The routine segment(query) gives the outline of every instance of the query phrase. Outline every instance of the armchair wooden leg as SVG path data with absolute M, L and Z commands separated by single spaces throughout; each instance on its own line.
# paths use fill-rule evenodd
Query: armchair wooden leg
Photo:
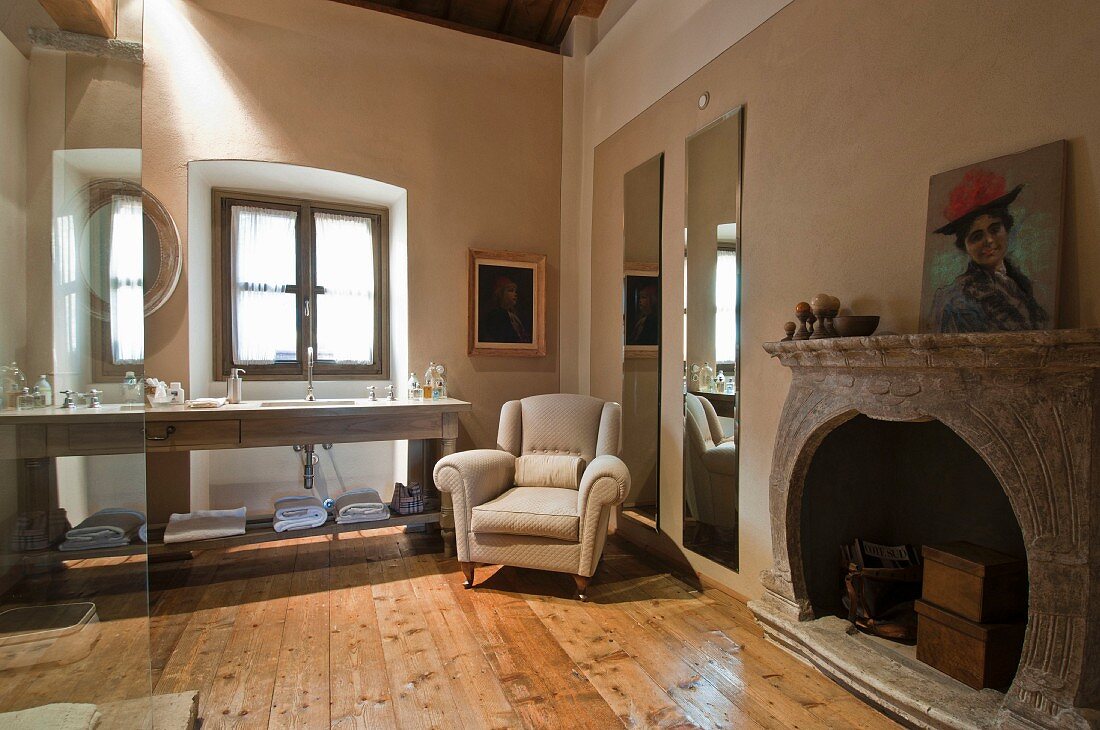
M 590 581 L 590 577 L 574 574 L 573 576 L 577 589 L 578 599 L 583 602 L 587 600 L 587 589 Z
M 472 562 L 459 562 L 460 568 L 465 578 L 464 585 L 464 589 L 472 589 L 474 582 L 474 574 L 475 564 Z

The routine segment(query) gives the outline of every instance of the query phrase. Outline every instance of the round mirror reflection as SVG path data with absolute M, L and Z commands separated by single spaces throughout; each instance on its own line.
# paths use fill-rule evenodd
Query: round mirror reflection
M 80 275 L 92 296 L 91 308 L 96 317 L 109 322 L 111 307 L 126 302 L 136 304 L 134 296 L 140 286 L 142 312 L 147 316 L 161 307 L 172 294 L 178 282 L 182 267 L 179 235 L 171 217 L 157 198 L 136 183 L 122 179 L 101 179 L 90 182 L 75 195 L 68 207 L 71 212 L 61 220 L 64 227 L 70 220 L 75 238 Z

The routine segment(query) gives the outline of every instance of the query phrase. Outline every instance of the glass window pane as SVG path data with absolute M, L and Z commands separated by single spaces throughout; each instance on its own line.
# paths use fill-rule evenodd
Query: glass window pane
M 736 310 L 737 294 L 737 256 L 734 250 L 718 249 L 716 276 L 716 327 L 715 338 L 717 363 L 736 362 L 737 326 Z
M 110 322 L 112 362 L 116 364 L 135 364 L 143 361 L 144 330 L 143 267 L 144 263 L 142 202 L 139 197 L 115 195 L 111 202 L 109 262 Z
M 244 364 L 269 364 L 297 359 L 297 326 L 296 295 L 286 289 L 297 281 L 297 212 L 252 206 L 231 206 L 233 270 L 235 294 L 234 362 Z
M 374 362 L 375 293 L 374 288 L 374 255 L 371 219 L 363 216 L 319 212 L 315 214 L 316 284 L 324 293 L 317 295 L 316 310 L 318 360 L 352 364 L 365 364 Z

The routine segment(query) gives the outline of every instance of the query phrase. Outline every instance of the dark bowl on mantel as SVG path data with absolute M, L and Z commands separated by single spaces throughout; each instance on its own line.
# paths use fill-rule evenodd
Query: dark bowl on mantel
M 859 316 L 850 315 L 833 317 L 832 323 L 839 337 L 852 337 L 869 336 L 873 334 L 879 325 L 880 316 L 874 315 L 865 315 Z

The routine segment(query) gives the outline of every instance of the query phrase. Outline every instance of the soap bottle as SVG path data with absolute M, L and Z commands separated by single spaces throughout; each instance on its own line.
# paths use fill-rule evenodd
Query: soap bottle
M 168 393 L 171 405 L 183 405 L 186 399 L 185 390 L 182 386 L 181 382 L 177 381 L 172 381 L 169 386 Z
M 430 362 L 429 366 L 425 373 L 423 383 L 423 399 L 434 399 L 433 386 L 434 374 L 435 366 L 434 362 Z
M 17 410 L 28 410 L 34 408 L 34 397 L 31 393 L 29 388 L 24 387 L 21 393 L 17 397 Z
M 414 373 L 410 371 L 410 374 L 407 385 L 407 396 L 408 400 L 413 401 L 421 400 L 423 396 L 423 390 Z
M 240 368 L 231 368 L 230 374 L 227 380 L 227 394 L 226 399 L 228 404 L 238 404 L 242 402 L 243 394 L 243 380 L 239 375 L 247 371 Z
M 10 365 L 2 367 L 3 375 L 2 387 L 3 393 L 3 408 L 18 408 L 18 399 L 26 385 L 26 378 L 18 367 L 14 360 Z
M 122 389 L 123 403 L 127 405 L 140 405 L 143 400 L 144 387 L 140 385 L 134 371 L 126 371 L 122 384 Z
M 441 398 L 448 398 L 447 383 L 445 376 L 445 370 L 444 365 L 440 364 L 436 366 L 435 370 L 437 378 L 435 387 L 439 389 Z
M 52 388 L 46 374 L 41 374 L 35 388 L 36 394 L 36 407 L 48 407 L 53 405 L 53 401 Z

